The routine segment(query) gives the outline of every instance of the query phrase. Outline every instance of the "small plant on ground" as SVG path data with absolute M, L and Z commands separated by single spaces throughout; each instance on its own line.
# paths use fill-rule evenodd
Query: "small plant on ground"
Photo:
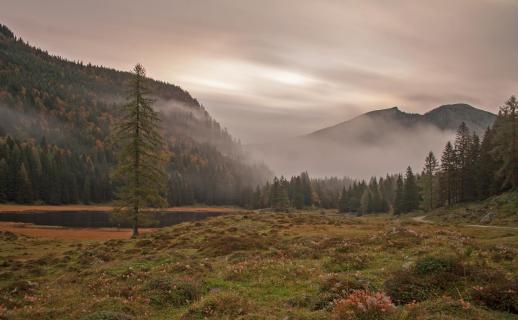
M 498 281 L 500 282 L 491 283 L 485 286 L 474 286 L 472 292 L 471 297 L 475 303 L 485 306 L 491 309 L 518 314 L 518 281 Z
M 182 318 L 183 320 L 200 319 L 235 319 L 247 314 L 251 309 L 251 303 L 245 298 L 243 296 L 233 292 L 224 291 L 208 295 L 204 297 L 199 301 L 191 306 L 187 312 Z
M 362 290 L 355 290 L 345 298 L 336 301 L 335 307 L 333 311 L 333 316 L 335 320 L 371 320 L 382 319 L 393 313 L 396 309 L 389 296 L 381 292 L 373 292 Z

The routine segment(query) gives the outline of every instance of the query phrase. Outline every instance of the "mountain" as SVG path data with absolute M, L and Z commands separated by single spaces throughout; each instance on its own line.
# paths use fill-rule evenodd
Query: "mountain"
M 403 170 L 402 166 L 410 165 L 420 171 L 425 154 L 432 150 L 439 156 L 445 143 L 453 138 L 456 130 L 463 121 L 470 129 L 480 135 L 495 121 L 496 115 L 465 104 L 442 105 L 424 114 L 407 113 L 396 107 L 372 111 L 349 120 L 302 136 L 275 143 L 250 146 L 248 148 L 257 158 L 262 159 L 279 174 L 291 175 L 303 170 L 307 170 L 314 175 L 323 176 L 345 175 L 355 177 L 365 177 L 384 174 L 388 172 L 399 172 Z
M 455 131 L 463 121 L 470 129 L 480 135 L 495 121 L 496 115 L 480 109 L 475 108 L 467 104 L 452 104 L 438 107 L 424 114 L 407 113 L 402 111 L 397 107 L 373 111 L 361 115 L 352 119 L 327 128 L 322 129 L 306 135 L 307 138 L 318 139 L 331 139 L 335 140 L 348 139 L 352 138 L 367 143 L 371 143 L 382 142 L 395 132 L 399 133 L 401 132 L 414 130 L 424 126 L 432 126 L 444 131 Z M 381 129 L 386 127 L 391 127 L 390 131 Z
M 488 126 L 492 125 L 496 118 L 495 114 L 479 109 L 473 107 L 467 104 L 451 104 L 449 105 L 444 105 L 434 109 L 424 114 L 423 116 L 426 121 L 435 125 L 442 130 L 456 130 L 462 122 L 465 122 L 470 129 L 480 135 L 483 135 Z
M 133 77 L 130 73 L 84 63 L 69 61 L 29 45 L 5 26 L 0 25 L 0 201 L 68 203 L 73 202 L 103 202 L 111 200 L 113 185 L 108 174 L 114 163 L 111 147 L 108 141 L 118 106 L 125 101 L 128 81 Z M 219 123 L 211 117 L 201 104 L 186 91 L 177 86 L 148 78 L 149 91 L 164 119 L 163 123 L 172 158 L 169 168 L 169 182 L 168 199 L 172 205 L 202 202 L 211 204 L 233 203 L 239 199 L 244 186 L 254 187 L 269 173 L 265 166 L 250 165 L 241 147 Z

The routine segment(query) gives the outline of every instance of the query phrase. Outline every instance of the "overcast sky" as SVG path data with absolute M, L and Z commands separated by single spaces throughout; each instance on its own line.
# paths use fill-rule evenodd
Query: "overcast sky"
M 247 143 L 260 142 L 307 133 L 374 109 L 397 106 L 406 111 L 422 113 L 442 104 L 460 102 L 466 102 L 493 112 L 512 94 L 518 94 L 518 0 L 443 0 L 425 1 L 271 0 L 159 0 L 139 1 L 117 0 L 0 0 L 0 23 L 6 24 L 17 34 L 32 44 L 67 58 L 127 70 L 137 62 L 143 63 L 151 77 L 180 85 L 198 99 L 218 121 L 228 128 L 232 134 Z

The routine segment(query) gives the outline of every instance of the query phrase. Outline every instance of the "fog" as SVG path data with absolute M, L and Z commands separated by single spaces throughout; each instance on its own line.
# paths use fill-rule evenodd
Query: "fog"
M 443 131 L 430 125 L 420 124 L 408 127 L 386 121 L 372 121 L 364 118 L 360 123 L 356 123 L 345 129 L 341 128 L 341 136 L 336 132 L 328 132 L 324 135 L 315 135 L 303 136 L 268 144 L 247 145 L 247 149 L 255 159 L 263 160 L 278 175 L 292 176 L 306 170 L 314 177 L 339 176 L 346 176 L 354 178 L 368 178 L 372 176 L 383 176 L 389 173 L 404 172 L 407 166 L 411 166 L 415 172 L 421 172 L 425 156 L 432 150 L 439 159 L 446 142 L 454 138 L 456 132 L 450 131 Z
M 82 146 L 80 139 L 73 139 L 74 135 L 72 131 L 71 124 L 66 124 L 48 115 L 37 114 L 36 112 L 27 110 L 19 111 L 9 107 L 0 104 L 0 135 L 7 134 L 14 138 L 22 140 L 31 139 L 40 140 L 44 138 L 49 143 L 59 145 L 66 145 L 74 143 L 77 148 Z

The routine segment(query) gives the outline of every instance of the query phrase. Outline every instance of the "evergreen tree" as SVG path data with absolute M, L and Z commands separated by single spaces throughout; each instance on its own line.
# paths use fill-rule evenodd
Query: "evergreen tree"
M 395 215 L 399 215 L 404 212 L 406 211 L 405 204 L 404 187 L 404 183 L 403 178 L 401 174 L 400 173 L 397 177 L 396 184 L 395 199 L 394 206 L 394 213 Z
M 151 106 L 152 100 L 146 97 L 148 93 L 145 82 L 145 69 L 138 63 L 133 70 L 134 76 L 127 104 L 123 106 L 121 112 L 122 116 L 114 134 L 114 141 L 116 145 L 118 162 L 114 175 L 121 184 L 116 194 L 117 200 L 116 211 L 125 214 L 129 214 L 133 222 L 133 237 L 138 236 L 139 217 L 143 209 L 154 206 L 165 206 L 163 192 L 165 188 L 164 157 L 164 141 L 159 131 L 160 121 L 159 116 Z
M 449 207 L 451 205 L 455 202 L 456 178 L 456 155 L 451 142 L 447 142 L 441 158 L 441 167 L 440 180 L 442 192 L 442 197 Z
M 433 152 L 431 150 L 425 160 L 424 173 L 423 177 L 425 180 L 424 186 L 425 196 L 423 197 L 425 201 L 425 206 L 424 206 L 427 210 L 431 210 L 435 208 L 436 199 L 434 196 L 435 191 L 434 186 L 434 177 L 436 172 L 438 168 L 438 162 Z
M 347 212 L 348 206 L 347 192 L 345 186 L 344 186 L 341 193 L 340 197 L 338 210 L 340 213 L 344 213 Z
M 480 154 L 480 139 L 476 133 L 473 133 L 471 140 L 471 145 L 469 149 L 467 165 L 466 172 L 467 176 L 465 178 L 466 183 L 465 188 L 466 200 L 472 201 L 478 198 L 477 177 L 478 173 L 477 170 L 479 162 Z
M 498 164 L 491 153 L 494 148 L 493 141 L 493 129 L 487 128 L 480 146 L 480 154 L 477 162 L 475 166 L 476 176 L 476 182 L 478 199 L 482 200 L 487 198 L 498 191 L 500 189 L 496 177 L 496 173 L 498 168 Z
M 7 163 L 4 159 L 0 159 L 0 202 L 5 202 L 7 201 L 8 179 L 9 171 Z
M 32 194 L 32 189 L 28 172 L 24 164 L 22 163 L 19 170 L 17 178 L 17 188 L 16 192 L 17 196 L 17 202 L 22 203 L 30 203 L 33 201 Z
M 503 179 L 502 188 L 505 189 L 507 188 L 518 189 L 518 113 L 517 115 L 518 102 L 515 96 L 512 96 L 500 110 L 497 118 L 493 127 L 495 131 L 493 153 L 496 159 L 501 163 L 497 173 Z
M 311 181 L 307 172 L 302 172 L 300 176 L 301 182 L 301 186 L 304 199 L 304 205 L 307 206 L 312 206 L 313 204 L 313 192 L 312 188 Z
M 280 180 L 275 177 L 272 187 L 272 206 L 275 211 L 283 212 L 287 211 L 290 205 L 288 191 L 288 183 L 283 176 Z
M 406 171 L 403 195 L 404 201 L 404 212 L 410 212 L 418 209 L 419 205 L 420 198 L 419 193 L 419 189 L 417 183 L 416 178 L 412 171 L 411 167 L 409 166 Z
M 368 186 L 370 197 L 368 212 L 380 212 L 381 210 L 381 198 L 376 177 L 372 177 L 370 181 Z
M 456 187 L 456 199 L 461 202 L 469 199 L 468 190 L 470 181 L 469 177 L 470 161 L 470 148 L 472 144 L 471 135 L 467 126 L 463 121 L 457 131 L 455 142 L 456 164 L 456 176 L 457 180 Z
M 361 197 L 360 204 L 359 212 L 361 216 L 362 215 L 368 213 L 371 206 L 372 199 L 371 194 L 368 188 L 365 188 Z

